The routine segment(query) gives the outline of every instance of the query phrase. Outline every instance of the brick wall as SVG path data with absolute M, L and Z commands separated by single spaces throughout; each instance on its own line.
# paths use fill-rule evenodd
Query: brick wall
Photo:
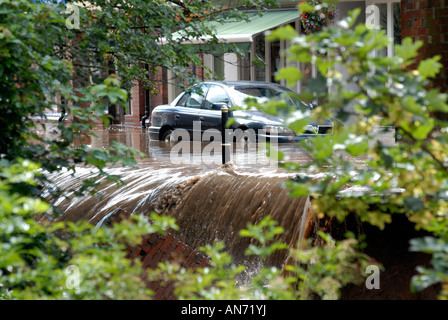
M 437 55 L 441 56 L 441 62 L 444 66 L 439 75 L 434 81 L 434 86 L 439 87 L 444 91 L 448 91 L 448 0 L 401 0 L 401 7 L 402 14 L 401 21 L 402 37 L 410 37 L 416 40 L 421 40 L 424 44 L 420 50 L 420 54 L 419 59 L 425 59 Z
M 144 269 L 156 268 L 159 262 L 173 262 L 178 264 L 183 267 L 193 269 L 193 270 L 198 267 L 204 267 L 208 265 L 209 261 L 206 257 L 194 250 L 190 247 L 177 239 L 170 234 L 164 235 L 156 233 L 147 236 L 140 245 L 130 249 L 130 258 L 138 258 L 142 260 Z M 172 300 L 176 299 L 174 292 L 174 286 L 171 284 L 164 284 L 159 281 L 153 281 L 148 283 L 149 287 L 155 292 L 154 299 L 159 300 Z
M 138 246 L 128 248 L 129 258 L 134 259 L 141 259 L 144 269 L 156 268 L 158 263 L 167 261 L 176 263 L 183 267 L 193 269 L 205 267 L 209 264 L 208 258 L 177 239 L 169 233 L 162 235 L 157 233 L 153 233 L 146 236 Z M 154 300 L 175 300 L 174 287 L 172 284 L 166 284 L 159 281 L 148 282 L 148 286 L 154 291 Z M 117 222 L 129 215 L 128 213 L 118 208 L 103 224 L 107 226 L 112 223 Z
M 135 81 L 131 93 L 131 97 L 132 101 L 131 106 L 131 114 L 125 115 L 124 119 L 124 123 L 126 126 L 141 127 L 142 123 L 141 122 L 142 118 L 145 114 L 146 103 L 146 89 L 139 82 Z M 157 73 L 152 80 L 154 80 L 154 86 L 155 84 L 154 92 L 149 93 L 149 117 L 152 111 L 156 106 L 168 103 L 167 80 L 166 70 L 159 68 Z
M 131 109 L 128 113 L 124 115 L 124 123 L 130 126 L 141 127 L 141 118 L 143 117 L 145 110 L 145 95 L 144 88 L 139 85 L 137 81 L 135 81 L 133 86 L 131 90 L 131 104 L 130 109 Z
M 165 69 L 159 68 L 153 80 L 157 83 L 154 94 L 150 94 L 150 103 L 149 101 L 150 113 L 151 113 L 154 108 L 159 105 L 165 104 L 171 102 L 169 101 L 168 100 L 168 90 L 167 85 L 168 81 L 167 76 L 167 70 Z

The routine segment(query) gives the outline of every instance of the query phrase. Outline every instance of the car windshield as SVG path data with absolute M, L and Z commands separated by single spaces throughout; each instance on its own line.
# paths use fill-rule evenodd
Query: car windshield
M 309 107 L 302 101 L 294 97 L 295 93 L 289 89 L 276 87 L 267 87 L 259 86 L 261 87 L 247 86 L 236 86 L 231 89 L 232 93 L 231 94 L 234 101 L 235 105 L 242 106 L 244 105 L 247 98 L 255 98 L 259 102 L 263 102 L 269 99 L 283 99 L 291 106 L 302 109 L 305 108 L 309 109 Z

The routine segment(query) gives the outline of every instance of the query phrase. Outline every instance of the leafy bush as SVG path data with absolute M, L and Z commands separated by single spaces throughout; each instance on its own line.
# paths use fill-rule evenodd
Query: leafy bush
M 324 299 L 338 299 L 341 293 L 340 289 L 348 284 L 359 284 L 364 281 L 366 266 L 371 262 L 367 256 L 357 251 L 357 240 L 353 238 L 341 241 L 334 241 L 329 234 L 320 234 L 326 245 L 312 247 L 309 243 L 300 248 L 290 248 L 290 258 L 288 264 L 282 269 L 266 265 L 267 258 L 278 250 L 282 250 L 286 248 L 285 244 L 275 241 L 275 236 L 284 232 L 270 216 L 266 216 L 256 225 L 248 224 L 246 229 L 240 230 L 240 235 L 244 237 L 251 237 L 258 244 L 251 244 L 246 251 L 246 255 L 258 257 L 261 266 L 259 270 L 250 270 L 250 274 L 246 273 L 246 266 L 233 264 L 231 255 L 225 251 L 224 243 L 218 241 L 211 245 L 205 246 L 199 249 L 210 259 L 210 263 L 207 267 L 193 269 L 185 268 L 178 264 L 169 262 L 160 263 L 156 269 L 148 270 L 150 280 L 173 284 L 175 288 L 175 294 L 178 299 L 217 300 L 267 300 Z M 239 283 L 236 279 L 243 279 Z
M 75 223 L 63 222 L 48 224 L 38 221 L 37 216 L 48 211 L 51 206 L 39 199 L 25 195 L 22 188 L 29 188 L 36 185 L 35 178 L 39 173 L 37 165 L 26 160 L 15 163 L 1 160 L 0 189 L 0 298 L 5 299 L 135 299 L 150 298 L 152 293 L 142 280 L 142 270 L 140 261 L 127 259 L 127 249 L 140 243 L 143 236 L 155 232 L 162 232 L 166 228 L 176 228 L 171 219 L 162 217 L 149 224 L 147 217 L 134 216 L 129 220 L 114 224 L 109 228 L 97 228 L 86 222 Z
M 354 24 L 360 12 L 357 8 L 336 25 L 308 35 L 298 35 L 289 25 L 272 32 L 270 39 L 290 40 L 292 45 L 287 49 L 289 62 L 314 63 L 317 69 L 317 77 L 305 81 L 306 91 L 299 98 L 319 101 L 318 107 L 314 109 L 313 120 L 331 118 L 343 121 L 351 119 L 346 126 L 336 124 L 334 135 L 319 137 L 301 145 L 314 159 L 308 164 L 283 163 L 286 168 L 303 173 L 287 183 L 292 196 L 311 196 L 313 209 L 316 214 L 334 217 L 343 222 L 348 215 L 354 213 L 364 222 L 369 223 L 382 229 L 392 221 L 392 215 L 403 214 L 419 229 L 433 233 L 434 238 L 412 241 L 412 250 L 432 252 L 435 271 L 419 268 L 421 274 L 414 279 L 413 287 L 420 290 L 437 281 L 445 285 L 440 297 L 446 298 L 446 256 L 443 245 L 448 238 L 446 197 L 448 182 L 447 150 L 445 146 L 448 139 L 445 119 L 436 115 L 448 112 L 447 94 L 432 86 L 432 79 L 441 71 L 440 56 L 436 56 L 416 62 L 421 41 L 413 42 L 409 37 L 394 46 L 395 55 L 391 57 L 371 54 L 374 50 L 381 51 L 390 43 L 384 31 L 370 29 L 364 24 Z M 303 78 L 301 70 L 288 68 L 278 74 L 277 80 L 284 80 L 290 85 Z M 289 117 L 290 128 L 300 133 L 304 121 Z M 388 133 L 392 143 L 376 138 L 375 129 L 379 135 Z M 316 173 L 325 175 L 320 179 L 311 179 Z M 352 161 L 361 158 L 362 162 Z

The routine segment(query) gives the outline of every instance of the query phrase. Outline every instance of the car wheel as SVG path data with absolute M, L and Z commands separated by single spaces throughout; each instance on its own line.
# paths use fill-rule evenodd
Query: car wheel
M 172 134 L 173 130 L 169 129 L 165 131 L 162 137 L 161 141 L 168 143 L 172 142 L 171 141 L 171 132 Z

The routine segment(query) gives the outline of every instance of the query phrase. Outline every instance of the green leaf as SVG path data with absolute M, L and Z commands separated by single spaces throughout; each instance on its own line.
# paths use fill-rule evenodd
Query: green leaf
M 291 181 L 287 181 L 285 184 L 285 185 L 289 190 L 291 197 L 304 197 L 309 195 L 311 193 L 310 192 L 306 184 L 304 183 L 300 183 Z
M 440 71 L 440 70 L 443 66 L 442 64 L 438 62 L 441 58 L 441 56 L 434 56 L 434 57 L 423 60 L 419 62 L 418 71 L 421 76 L 425 78 L 432 78 L 436 76 Z
M 351 9 L 348 13 L 348 17 L 345 19 L 347 20 L 349 24 L 348 25 L 349 28 L 352 28 L 361 12 L 361 10 L 360 8 L 356 8 L 352 10 Z
M 307 88 L 307 91 L 317 93 L 321 93 L 325 90 L 327 83 L 327 79 L 320 73 L 318 73 L 316 77 L 309 80 Z
M 291 87 L 292 86 L 296 84 L 301 78 L 302 80 L 302 74 L 300 70 L 298 68 L 294 67 L 285 67 L 281 69 L 280 69 L 276 78 L 277 81 L 284 80 L 288 81 L 287 82 L 287 86 Z
M 390 214 L 387 214 L 383 212 L 373 211 L 369 211 L 371 212 L 367 212 L 366 216 L 365 221 L 367 221 L 371 224 L 377 226 L 382 230 L 385 228 L 385 224 L 387 223 L 391 223 L 392 222 L 392 218 Z
M 416 102 L 416 98 L 411 96 L 407 96 L 403 98 L 402 105 L 403 108 L 412 113 L 418 115 L 423 115 L 426 113 L 425 112 L 422 106 Z
M 333 153 L 333 145 L 331 137 L 327 136 L 323 136 L 323 137 L 318 136 L 314 138 L 313 137 L 312 142 L 314 147 L 313 150 L 313 154 L 317 160 L 324 160 L 329 158 Z
M 270 41 L 279 40 L 285 40 L 289 41 L 297 37 L 298 35 L 295 29 L 290 25 L 286 25 L 278 28 L 271 32 L 266 38 L 266 40 Z
M 342 36 L 334 39 L 334 42 L 341 45 L 342 46 L 347 47 L 345 46 L 350 46 L 354 44 L 358 41 L 358 39 L 344 36 Z
M 299 119 L 289 123 L 288 127 L 292 130 L 298 135 L 304 132 L 305 126 L 309 123 L 309 119 L 307 118 L 302 118 L 304 119 Z
M 300 12 L 303 13 L 311 12 L 315 10 L 315 7 L 307 2 L 305 1 L 301 1 L 298 6 Z
M 330 60 L 328 59 L 324 59 L 318 58 L 318 60 L 316 63 L 317 67 L 319 71 L 322 75 L 327 75 L 328 70 L 335 65 L 335 61 Z
M 447 105 L 448 94 L 444 93 L 439 93 L 441 92 L 437 89 L 431 89 L 427 92 L 426 97 L 426 99 L 428 103 L 428 108 L 432 111 L 448 112 L 448 103 Z
M 121 84 L 121 81 L 115 77 L 109 77 L 105 79 L 104 82 L 107 86 L 110 86 L 120 88 Z
M 417 128 L 412 131 L 412 135 L 417 139 L 421 140 L 426 139 L 429 133 L 433 130 L 434 126 L 433 120 L 423 125 L 418 126 Z
M 400 122 L 400 126 L 402 127 L 414 137 L 415 139 L 420 140 L 426 139 L 428 135 L 434 128 L 434 120 L 432 119 L 428 119 L 424 124 L 423 122 L 412 124 L 407 123 L 409 122 L 402 121 Z
M 363 136 L 361 136 L 349 135 L 349 138 L 345 141 L 346 145 L 346 151 L 350 153 L 353 156 L 358 156 L 366 154 L 369 148 L 367 137 Z
M 420 41 L 413 42 L 412 38 L 408 37 L 407 37 L 403 39 L 401 44 L 395 45 L 395 54 L 399 57 L 403 59 L 404 61 L 408 61 L 410 59 L 415 58 L 418 54 L 418 49 L 423 45 L 423 41 L 419 40 Z
M 431 253 L 442 252 L 448 252 L 448 244 L 444 241 L 441 239 L 430 236 L 425 236 L 427 237 L 412 239 L 410 241 L 410 251 L 419 252 Z
M 431 273 L 425 272 L 425 274 L 412 277 L 411 282 L 411 291 L 414 292 L 419 292 L 441 281 L 441 278 L 435 274 Z M 422 268 L 417 268 L 417 270 L 422 271 L 422 272 L 427 270 Z

